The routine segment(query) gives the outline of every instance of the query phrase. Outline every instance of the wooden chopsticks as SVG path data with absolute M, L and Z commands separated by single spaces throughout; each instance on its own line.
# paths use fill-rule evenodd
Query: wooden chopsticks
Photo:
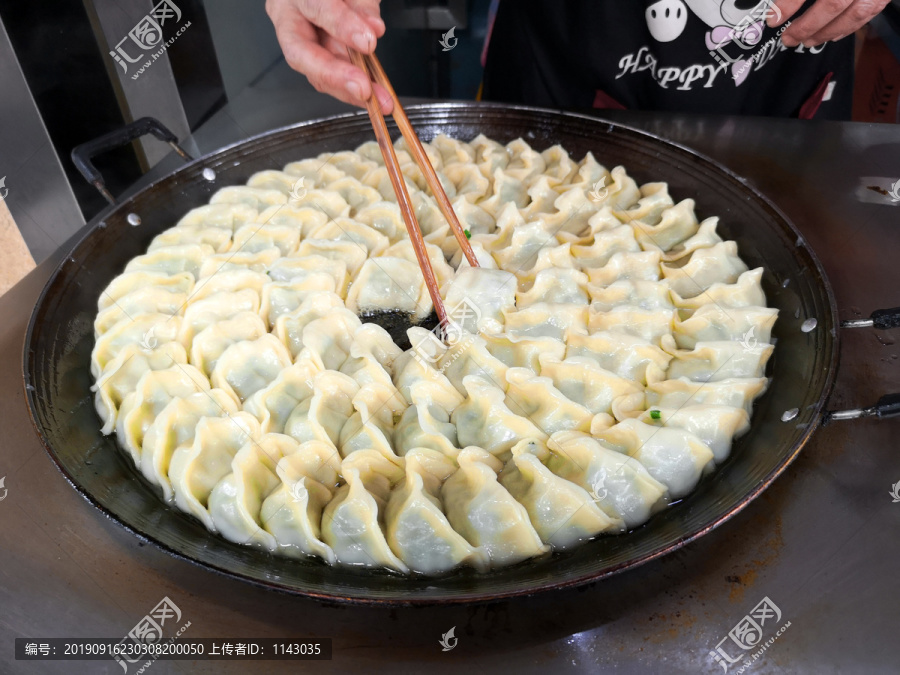
M 424 239 L 418 225 L 414 211 L 384 118 L 381 108 L 374 91 L 365 104 L 375 132 L 376 138 L 384 160 L 416 256 L 441 325 L 447 324 L 447 317 L 436 279 L 426 249 Z M 351 62 L 365 72 L 369 73 L 366 60 L 360 52 L 349 50 Z
M 386 89 L 392 98 L 394 108 L 392 114 L 402 135 L 406 140 L 418 165 L 422 171 L 443 215 L 449 224 L 469 264 L 473 267 L 478 267 L 478 261 L 472 249 L 468 238 L 459 222 L 450 202 L 426 153 L 376 55 L 364 56 L 374 80 Z

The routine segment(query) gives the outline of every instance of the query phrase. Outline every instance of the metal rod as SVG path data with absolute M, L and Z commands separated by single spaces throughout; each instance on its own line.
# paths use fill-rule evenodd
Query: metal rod
M 874 323 L 873 319 L 868 319 L 843 320 L 839 323 L 841 328 L 855 328 L 872 327 Z

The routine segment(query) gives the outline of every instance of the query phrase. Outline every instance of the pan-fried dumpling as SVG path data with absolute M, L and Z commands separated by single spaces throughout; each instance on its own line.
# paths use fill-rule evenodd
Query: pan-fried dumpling
M 391 551 L 382 528 L 390 485 L 402 479 L 403 471 L 375 451 L 361 451 L 345 459 L 342 466 L 342 474 L 347 483 L 339 488 L 333 499 L 326 507 L 322 516 L 322 540 L 332 548 L 339 564 L 351 566 L 385 568 L 406 574 L 410 569 Z
M 285 480 L 267 496 L 260 509 L 260 521 L 263 526 L 275 539 L 276 551 L 292 557 L 316 556 L 321 557 L 327 564 L 334 564 L 336 557 L 332 549 L 321 540 L 321 520 L 324 507 L 332 498 L 331 490 L 304 475 L 291 482 Z M 281 461 L 275 469 L 280 475 Z
M 683 321 L 675 321 L 674 339 L 679 348 L 692 349 L 699 342 L 737 340 L 749 344 L 770 342 L 771 331 L 778 314 L 778 309 L 763 307 L 724 308 L 714 304 L 709 304 L 701 307 L 693 313 L 691 317 Z
M 658 281 L 660 277 L 660 253 L 656 251 L 644 251 L 642 252 L 618 252 L 612 255 L 606 264 L 602 267 L 588 270 L 588 275 L 591 283 L 601 287 L 610 285 L 618 281 L 626 280 L 637 281 Z
M 443 390 L 442 397 L 451 396 L 457 391 L 443 372 L 438 370 L 434 367 L 441 356 L 432 356 L 427 353 L 422 354 L 415 350 L 417 345 L 428 346 L 431 342 L 426 342 L 424 336 L 429 335 L 434 336 L 431 332 L 419 327 L 412 327 L 407 332 L 413 348 L 398 355 L 393 363 L 394 384 L 410 405 L 414 403 L 411 392 L 412 386 L 418 382 L 426 382 L 433 387 Z
M 623 523 L 626 529 L 632 529 L 644 523 L 652 514 L 666 505 L 667 487 L 654 478 L 638 460 L 605 447 L 595 439 L 582 433 L 569 431 L 555 433 L 547 443 L 552 455 L 547 462 L 548 468 L 555 474 L 575 483 L 590 493 L 599 507 L 610 517 Z
M 232 233 L 244 224 L 255 220 L 259 211 L 254 207 L 242 204 L 232 203 L 217 203 L 198 207 L 191 210 L 177 222 L 176 227 L 184 229 L 201 229 L 207 227 L 215 227 L 222 228 Z
M 149 286 L 167 290 L 175 294 L 190 294 L 194 284 L 194 278 L 190 273 L 185 272 L 168 275 L 161 272 L 126 272 L 114 278 L 110 283 L 101 293 L 98 300 L 98 307 L 101 311 L 114 305 L 116 301 L 139 289 Z
M 184 307 L 188 297 L 187 293 L 174 293 L 163 287 L 150 285 L 134 291 L 118 299 L 114 304 L 99 312 L 94 322 L 94 330 L 95 338 L 100 336 L 120 321 L 131 321 L 139 315 L 150 314 L 161 314 L 174 315 L 182 313 Z
M 557 389 L 570 400 L 583 406 L 593 414 L 612 412 L 612 401 L 622 396 L 642 393 L 644 388 L 631 379 L 623 378 L 598 366 L 593 359 L 586 357 L 570 357 L 563 360 L 549 354 L 539 356 L 541 375 L 550 378 Z
M 365 248 L 353 242 L 345 240 L 337 240 L 333 241 L 320 238 L 312 238 L 302 240 L 295 257 L 304 257 L 316 255 L 331 259 L 341 260 L 346 264 L 348 272 L 351 278 L 356 279 L 367 257 L 367 252 Z
M 227 292 L 232 293 L 248 289 L 253 291 L 261 298 L 263 287 L 271 280 L 266 273 L 238 268 L 220 271 L 210 276 L 201 278 L 197 283 L 188 299 L 188 303 L 194 303 L 220 292 Z
M 187 244 L 185 245 L 170 246 L 157 248 L 148 253 L 134 258 L 126 265 L 125 272 L 157 272 L 169 275 L 174 275 L 184 272 L 190 273 L 196 280 L 203 260 L 214 254 L 213 247 L 203 244 Z
M 363 184 L 358 180 L 350 176 L 345 176 L 327 185 L 328 191 L 336 193 L 342 197 L 350 207 L 350 215 L 356 221 L 371 225 L 359 216 L 360 212 L 375 203 L 381 202 L 384 197 L 376 190 Z
M 636 418 L 641 422 L 650 425 L 658 424 L 683 429 L 694 435 L 710 448 L 717 464 L 723 462 L 729 455 L 733 439 L 749 430 L 749 415 L 743 408 L 715 405 L 701 405 L 687 405 L 677 408 L 653 408 L 658 414 L 655 419 L 649 409 Z
M 448 519 L 454 530 L 462 535 L 473 546 L 482 548 L 487 552 L 492 567 L 506 566 L 547 552 L 550 548 L 544 545 L 531 523 L 526 510 L 497 480 L 497 474 L 503 466 L 498 460 L 478 447 L 470 447 L 463 450 L 458 457 L 459 468 L 443 484 L 441 494 Z
M 571 252 L 575 266 L 583 271 L 604 267 L 614 254 L 622 252 L 636 252 L 641 250 L 635 238 L 633 228 L 626 225 L 621 225 L 612 229 L 601 231 L 594 234 L 592 243 L 584 245 L 571 244 Z
M 219 189 L 210 200 L 210 204 L 243 204 L 261 210 L 271 206 L 285 204 L 288 200 L 288 196 L 278 190 L 240 186 L 229 186 Z
M 284 482 L 292 484 L 301 477 L 307 477 L 334 492 L 340 483 L 342 460 L 339 453 L 331 444 L 314 440 L 297 444 L 290 452 L 285 452 L 285 456 L 278 462 L 278 474 Z
M 639 189 L 640 197 L 636 203 L 625 209 L 617 209 L 612 212 L 622 223 L 631 223 L 637 221 L 650 225 L 655 225 L 660 222 L 664 211 L 675 205 L 668 191 L 667 183 L 656 182 L 642 185 Z
M 354 216 L 355 220 L 364 224 L 386 236 L 391 243 L 395 243 L 404 239 L 407 235 L 406 227 L 397 202 L 383 201 L 378 200 L 365 206 Z M 373 188 L 364 187 L 369 191 Z
M 322 369 L 337 370 L 342 366 L 350 355 L 353 342 L 353 337 L 362 324 L 356 315 L 346 309 L 335 309 L 325 316 L 312 320 L 303 327 L 301 337 L 302 346 L 312 354 L 321 363 Z M 301 358 L 302 350 L 297 358 Z
M 320 371 L 317 364 L 311 359 L 303 359 L 287 367 L 279 373 L 277 377 L 265 387 L 257 391 L 244 402 L 244 410 L 254 415 L 259 420 L 263 433 L 283 433 L 288 417 L 300 403 L 313 395 L 313 380 Z
M 441 172 L 454 186 L 456 191 L 456 199 L 453 204 L 455 211 L 461 200 L 474 204 L 486 197 L 491 189 L 491 181 L 483 175 L 477 167 L 460 163 L 455 163 L 444 167 Z M 464 223 L 461 217 L 459 222 Z
M 502 330 L 504 312 L 514 309 L 516 302 L 516 279 L 511 273 L 500 270 L 466 267 L 461 267 L 452 281 L 442 289 L 449 318 L 458 326 L 472 334 L 482 330 L 493 334 Z
M 442 287 L 453 279 L 455 271 L 446 261 L 441 248 L 434 244 L 426 242 L 425 248 L 439 287 Z M 393 257 L 403 259 L 418 265 L 418 260 L 411 242 L 407 237 L 392 245 L 383 252 L 383 257 Z
M 387 385 L 393 388 L 391 370 L 393 361 L 403 352 L 394 343 L 389 333 L 376 324 L 362 324 L 353 335 L 348 357 L 340 367 L 340 371 L 354 378 L 361 386 L 372 383 L 378 383 Z
M 341 430 L 354 411 L 352 400 L 359 390 L 357 383 L 351 378 L 341 373 L 330 371 L 318 373 L 313 381 L 313 396 L 302 401 L 293 411 L 285 424 L 285 432 L 300 443 L 315 440 L 327 443 L 337 449 Z
M 213 488 L 226 476 L 231 473 L 231 462 L 238 450 L 246 444 L 259 437 L 260 431 L 256 419 L 243 411 L 224 417 L 203 417 L 197 423 L 191 443 L 178 446 L 172 455 L 168 470 L 168 475 L 178 507 L 196 517 L 212 532 L 216 529 L 208 510 L 208 499 Z
M 248 252 L 237 250 L 232 250 L 226 253 L 205 256 L 199 269 L 199 278 L 201 279 L 215 275 L 219 273 L 231 270 L 248 270 L 258 272 L 266 272 L 280 256 L 280 249 L 272 247 L 253 252 Z
M 282 256 L 291 255 L 298 247 L 302 232 L 300 228 L 289 225 L 276 224 L 268 222 L 261 223 L 250 223 L 242 227 L 234 233 L 233 250 L 249 253 L 253 253 L 273 248 L 278 248 Z
M 589 335 L 575 334 L 570 337 L 565 354 L 566 358 L 583 356 L 592 359 L 602 368 L 627 379 L 643 383 L 647 383 L 663 379 L 672 356 L 646 340 L 623 333 L 609 332 L 599 332 Z
M 496 217 L 504 206 L 508 204 L 514 204 L 518 210 L 528 205 L 527 184 L 520 179 L 505 173 L 503 169 L 494 169 L 492 179 L 491 192 L 488 197 L 479 202 L 480 207 Z
M 398 466 L 402 466 L 402 461 L 394 452 L 391 443 L 393 432 L 395 415 L 399 416 L 407 406 L 405 401 L 397 390 L 391 385 L 373 383 L 361 387 L 352 400 L 355 411 L 347 420 L 341 430 L 338 443 L 341 455 L 345 459 L 353 453 L 368 449 L 374 450 Z
M 585 407 L 567 398 L 553 385 L 553 381 L 548 377 L 536 377 L 532 371 L 524 368 L 510 368 L 505 375 L 509 385 L 506 398 L 507 407 L 517 414 L 528 418 L 546 435 L 565 430 L 590 431 L 592 413 Z
M 672 299 L 675 306 L 682 310 L 693 311 L 706 304 L 713 303 L 721 307 L 734 307 L 765 306 L 766 302 L 761 286 L 762 268 L 759 268 L 742 273 L 735 283 L 714 283 L 698 295 L 681 297 L 676 291 L 672 290 Z
M 134 391 L 125 396 L 116 419 L 116 432 L 120 445 L 130 453 L 136 466 L 140 466 L 142 448 L 145 434 L 156 418 L 171 400 L 178 398 L 184 398 L 198 392 L 207 392 L 211 388 L 206 377 L 192 366 L 184 364 L 177 364 L 167 368 L 146 371 L 137 382 Z
M 282 483 L 276 472 L 276 465 L 283 456 L 285 449 L 291 449 L 292 440 L 277 434 L 265 434 L 243 446 L 235 455 L 231 464 L 232 472 L 224 478 L 213 488 L 208 500 L 209 513 L 218 532 L 227 539 L 236 543 L 257 546 L 273 552 L 277 545 L 274 536 L 262 528 L 261 509 L 266 498 Z
M 263 288 L 260 310 L 261 317 L 269 327 L 273 327 L 279 317 L 299 308 L 303 301 L 312 296 L 325 292 L 334 293 L 338 290 L 333 276 L 326 272 L 313 272 L 303 277 L 295 277 L 292 281 L 282 282 L 271 282 Z
M 456 470 L 455 464 L 435 451 L 417 448 L 406 455 L 406 478 L 393 490 L 386 506 L 385 517 L 387 539 L 393 552 L 413 571 L 432 575 L 449 571 L 461 565 L 471 566 L 480 571 L 488 571 L 489 561 L 486 551 L 480 548 L 475 548 L 453 529 L 444 513 L 440 497 L 440 489 L 444 480 Z
M 651 343 L 658 344 L 661 337 L 672 333 L 675 316 L 675 309 L 646 310 L 636 306 L 620 305 L 608 311 L 593 311 L 589 314 L 588 327 L 590 333 L 603 332 L 619 332 L 638 337 Z
M 589 284 L 587 288 L 592 300 L 591 307 L 592 311 L 601 312 L 611 311 L 618 306 L 630 306 L 649 311 L 664 309 L 672 309 L 674 306 L 670 297 L 670 291 L 667 286 L 659 282 L 642 280 L 623 280 L 614 282 L 608 286 L 601 286 Z
M 315 232 L 317 238 L 333 241 L 347 241 L 352 242 L 365 249 L 368 256 L 380 256 L 390 243 L 387 237 L 375 229 L 349 218 L 335 218 Z
M 367 159 L 352 151 L 341 151 L 333 153 L 323 153 L 319 158 L 336 167 L 346 174 L 359 180 L 368 173 L 378 167 L 378 163 L 371 160 Z
M 533 338 L 548 337 L 556 340 L 565 341 L 570 334 L 576 332 L 587 333 L 588 306 L 547 303 L 536 303 L 524 308 L 514 311 L 504 311 L 505 333 L 512 338 Z
M 548 178 L 544 176 L 535 176 L 527 190 L 531 202 L 520 212 L 527 222 L 535 219 L 544 217 L 555 213 L 560 210 L 555 205 L 561 198 L 558 192 L 554 190 Z
M 297 358 L 304 346 L 302 337 L 304 328 L 314 320 L 326 317 L 336 311 L 345 309 L 344 304 L 340 297 L 334 293 L 329 292 L 314 293 L 303 300 L 298 308 L 280 316 L 276 320 L 273 332 L 289 350 L 293 358 Z
M 242 313 L 248 312 L 257 313 L 260 308 L 260 300 L 258 294 L 249 288 L 233 292 L 221 291 L 190 303 L 185 310 L 179 333 L 179 341 L 187 345 L 191 344 L 194 337 L 208 327 Z
M 254 188 L 262 189 L 277 190 L 289 196 L 294 189 L 294 187 L 297 182 L 297 176 L 282 171 L 270 170 L 265 170 L 253 174 L 247 181 L 247 186 Z
M 638 219 L 629 223 L 634 227 L 637 240 L 645 250 L 656 250 L 665 252 L 692 236 L 698 231 L 698 224 L 694 211 L 694 200 L 687 199 L 662 212 L 660 220 L 656 223 Z
M 195 433 L 195 429 L 200 419 L 206 417 L 216 417 L 238 413 L 238 407 L 229 394 L 221 390 L 213 389 L 172 399 L 154 420 L 145 433 L 142 443 L 140 469 L 146 478 L 152 483 L 162 487 L 164 499 L 168 501 L 174 496 L 168 474 L 172 454 L 179 445 L 192 443 Z
M 394 430 L 393 437 L 394 446 L 399 454 L 406 455 L 415 448 L 427 448 L 435 450 L 448 457 L 454 457 L 458 452 L 458 442 L 456 426 L 450 422 L 451 413 L 464 401 L 463 397 L 452 387 L 446 387 L 428 380 L 422 379 L 412 383 L 409 389 L 409 397 L 414 403 L 405 409 Z
M 752 411 L 753 401 L 765 392 L 768 382 L 765 377 L 753 378 L 725 378 L 718 381 L 702 382 L 693 382 L 684 377 L 652 383 L 648 386 L 646 392 L 646 403 L 648 407 L 665 408 L 680 408 L 688 404 L 705 405 L 717 405 L 743 408 L 749 415 Z
M 545 150 L 541 154 L 545 164 L 544 176 L 545 174 L 552 185 L 557 186 L 565 181 L 576 172 L 578 168 L 576 164 L 570 157 L 568 153 L 561 145 L 557 144 Z
M 160 345 L 177 339 L 183 317 L 161 314 L 145 314 L 137 317 L 132 321 L 120 321 L 97 339 L 91 355 L 91 373 L 97 379 L 124 348 L 136 345 L 146 350 L 152 350 Z
M 212 323 L 195 335 L 191 341 L 190 362 L 208 377 L 211 375 L 219 358 L 226 349 L 237 342 L 255 340 L 266 334 L 266 329 L 265 325 L 256 312 L 246 311 L 234 315 L 230 318 Z
M 531 522 L 543 542 L 552 546 L 554 550 L 562 550 L 577 545 L 605 531 L 615 531 L 621 529 L 621 521 L 610 517 L 599 508 L 590 494 L 576 484 L 555 475 L 542 462 L 549 460 L 550 453 L 544 443 L 532 440 L 523 440 L 512 449 L 513 455 L 500 474 L 499 481 L 519 503 L 526 508 Z
M 510 231 L 508 244 L 494 250 L 484 242 L 486 247 L 493 255 L 501 269 L 514 271 L 518 275 L 532 269 L 537 261 L 539 253 L 543 249 L 556 247 L 561 244 L 551 230 L 540 219 L 526 224 L 516 225 Z M 498 233 L 494 236 L 499 239 L 504 237 L 504 219 L 501 215 L 498 219 Z
M 641 422 L 636 419 L 627 419 L 600 433 L 597 438 L 617 450 L 637 459 L 656 480 L 666 485 L 671 497 L 676 499 L 687 495 L 696 485 L 702 475 L 713 469 L 713 453 L 700 439 L 682 428 L 653 426 Z
M 575 269 L 549 268 L 537 272 L 533 286 L 526 292 L 516 293 L 516 306 L 522 308 L 538 303 L 589 304 L 589 298 L 586 288 L 588 280 L 587 275 Z
M 291 162 L 284 167 L 284 173 L 297 177 L 301 177 L 305 178 L 305 186 L 323 187 L 336 180 L 346 175 L 343 171 L 336 166 L 313 158 L 295 162 Z
M 290 282 L 304 280 L 317 273 L 326 273 L 334 277 L 336 291 L 339 296 L 345 295 L 349 280 L 346 263 L 340 260 L 331 259 L 316 255 L 311 255 L 303 258 L 286 257 L 276 260 L 268 271 L 269 280 L 273 281 Z
M 187 357 L 183 346 L 176 342 L 164 343 L 153 349 L 146 349 L 138 345 L 128 345 L 119 351 L 116 357 L 107 364 L 99 378 L 91 388 L 95 393 L 95 406 L 103 424 L 101 431 L 106 436 L 114 430 L 119 409 L 125 397 L 134 391 L 139 380 L 148 371 L 165 369 L 177 364 L 187 364 Z
M 236 400 L 245 401 L 256 392 L 267 386 L 278 377 L 281 371 L 291 365 L 290 355 L 282 343 L 274 336 L 267 334 L 256 339 L 238 342 L 228 347 L 220 356 L 210 378 L 213 385 L 232 394 Z
M 664 349 L 673 356 L 667 372 L 669 380 L 682 377 L 701 382 L 719 381 L 728 378 L 758 378 L 764 376 L 766 364 L 773 351 L 773 346 L 768 344 L 758 345 L 743 344 L 735 341 L 721 341 L 697 342 L 693 350 L 679 350 L 675 348 L 673 337 L 665 336 L 662 343 Z
M 320 206 L 309 203 L 300 204 L 292 199 L 288 204 L 270 207 L 261 213 L 255 223 L 265 223 L 280 226 L 286 226 L 299 230 L 302 239 L 315 236 L 315 232 L 329 221 L 328 209 L 335 210 L 339 212 L 346 207 L 338 198 L 336 208 L 327 204 Z
M 723 241 L 716 231 L 718 223 L 718 217 L 711 217 L 701 222 L 696 233 L 670 249 L 662 255 L 663 262 L 674 262 L 692 254 L 695 250 L 703 248 L 709 248 Z M 643 241 L 642 244 L 650 249 L 652 242 Z
M 493 355 L 487 348 L 485 339 L 477 335 L 462 333 L 452 347 L 439 356 L 438 367 L 460 393 L 465 393 L 464 378 L 469 375 L 475 375 L 486 379 L 502 389 L 506 387 L 505 374 L 508 367 L 504 362 Z M 428 347 L 420 342 L 419 347 Z
M 484 340 L 488 352 L 509 367 L 527 368 L 536 373 L 540 370 L 538 359 L 541 354 L 549 354 L 562 358 L 567 346 L 560 340 L 548 337 L 529 337 L 517 338 L 505 333 L 500 335 L 485 335 Z M 505 388 L 502 384 L 497 385 Z
M 665 264 L 661 266 L 664 279 L 668 286 L 682 298 L 692 298 L 701 294 L 716 283 L 730 284 L 735 282 L 748 268 L 738 256 L 737 245 L 734 241 L 726 241 L 708 248 L 698 249 L 692 254 L 686 263 L 680 266 Z
M 451 420 L 456 427 L 459 443 L 464 447 L 471 445 L 479 447 L 496 456 L 506 455 L 515 444 L 526 438 L 545 439 L 549 436 L 534 423 L 522 415 L 522 411 L 513 411 L 507 405 L 504 391 L 484 378 L 476 375 L 464 377 L 463 384 L 468 396 L 452 413 Z
M 401 258 L 389 257 L 379 257 L 366 260 L 347 295 L 346 305 L 349 310 L 357 314 L 393 310 L 415 315 L 419 319 L 425 318 L 431 313 L 433 306 L 422 273 L 417 264 Z

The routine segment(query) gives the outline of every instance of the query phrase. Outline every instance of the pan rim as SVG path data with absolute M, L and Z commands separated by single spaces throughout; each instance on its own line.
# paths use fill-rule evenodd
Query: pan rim
M 837 328 L 838 308 L 831 284 L 818 256 L 810 246 L 804 246 L 810 264 L 823 282 L 823 292 L 830 314 L 830 325 L 821 326 L 832 333 L 831 354 L 825 359 L 827 370 L 810 422 L 775 468 L 735 505 L 712 519 L 704 526 L 668 544 L 663 544 L 648 553 L 597 572 L 589 572 L 564 580 L 551 580 L 536 588 L 460 592 L 443 596 L 374 597 L 353 593 L 345 596 L 299 588 L 250 576 L 207 561 L 202 561 L 176 550 L 153 535 L 138 530 L 100 502 L 70 474 L 48 442 L 39 424 L 33 382 L 36 365 L 32 361 L 32 343 L 35 337 L 38 315 L 52 286 L 75 250 L 91 236 L 105 218 L 119 209 L 127 208 L 134 199 L 160 183 L 200 165 L 208 166 L 212 157 L 282 134 L 324 123 L 368 118 L 365 111 L 338 114 L 296 123 L 260 133 L 222 147 L 182 165 L 165 176 L 151 182 L 118 203 L 104 208 L 84 229 L 52 272 L 38 297 L 27 326 L 23 348 L 23 385 L 30 420 L 42 445 L 58 470 L 76 491 L 107 518 L 112 520 L 138 538 L 179 559 L 213 572 L 272 591 L 319 601 L 351 605 L 387 607 L 410 607 L 481 604 L 532 596 L 555 590 L 567 589 L 601 581 L 627 570 L 635 569 L 685 546 L 714 530 L 742 511 L 779 477 L 794 461 L 815 431 L 822 425 L 825 408 L 834 388 L 840 357 L 840 332 Z M 698 160 L 750 193 L 776 215 L 800 241 L 803 235 L 782 210 L 756 187 L 724 165 L 688 147 L 643 130 L 599 117 L 555 109 L 497 103 L 437 102 L 405 106 L 407 112 L 484 109 L 543 114 L 596 124 L 602 123 L 668 146 Z

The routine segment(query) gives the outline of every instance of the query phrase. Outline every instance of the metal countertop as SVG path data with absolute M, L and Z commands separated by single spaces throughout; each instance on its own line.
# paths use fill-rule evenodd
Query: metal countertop
M 217 575 L 143 544 L 81 499 L 54 468 L 31 428 L 22 391 L 22 346 L 25 327 L 40 289 L 67 248 L 63 248 L 0 299 L 0 471 L 8 491 L 0 506 L 0 672 L 122 673 L 113 661 L 46 661 L 35 665 L 13 661 L 13 637 L 122 637 L 166 595 L 175 602 L 191 625 L 184 638 L 333 637 L 334 660 L 313 665 L 288 661 L 159 661 L 152 666 L 153 673 L 288 672 L 298 668 L 450 672 L 456 669 L 491 670 L 651 673 L 722 673 L 709 652 L 766 596 L 777 605 L 790 626 L 746 671 L 752 673 L 896 672 L 900 658 L 899 619 L 900 506 L 889 493 L 900 478 L 900 420 L 867 419 L 833 424 L 817 431 L 800 456 L 764 495 L 726 524 L 675 554 L 585 588 L 483 606 L 389 610 L 327 605 L 274 593 Z M 900 126 L 615 112 L 604 117 L 645 129 L 713 157 L 753 183 L 787 213 L 822 260 L 835 290 L 842 318 L 859 318 L 878 308 L 900 305 L 900 204 L 866 188 L 876 178 L 900 180 Z M 899 331 L 878 334 L 871 329 L 843 330 L 841 364 L 830 409 L 872 405 L 881 394 L 900 390 Z M 265 129 L 298 121 L 288 105 L 255 106 L 235 101 L 185 144 L 201 154 Z M 454 625 L 458 643 L 452 651 L 442 652 L 439 640 Z M 168 157 L 144 182 L 178 164 Z M 766 627 L 763 643 L 775 634 Z

